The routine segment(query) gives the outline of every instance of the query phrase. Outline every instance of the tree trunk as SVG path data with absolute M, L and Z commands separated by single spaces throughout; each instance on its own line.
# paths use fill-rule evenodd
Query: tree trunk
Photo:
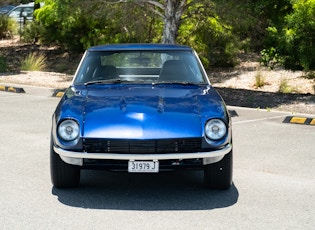
M 164 25 L 162 43 L 167 44 L 175 44 L 178 33 L 178 31 L 181 21 L 181 17 L 184 11 L 181 0 L 165 0 L 165 6 Z

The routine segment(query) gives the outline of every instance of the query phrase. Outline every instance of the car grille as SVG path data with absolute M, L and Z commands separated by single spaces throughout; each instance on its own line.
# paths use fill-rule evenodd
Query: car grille
M 166 153 L 174 153 L 179 152 L 183 153 L 194 152 L 201 152 L 201 138 L 189 138 L 187 139 L 172 139 L 150 140 L 128 140 L 106 139 L 84 139 L 83 144 L 84 150 L 88 153 L 116 153 L 127 154 L 132 153 L 143 154 Z

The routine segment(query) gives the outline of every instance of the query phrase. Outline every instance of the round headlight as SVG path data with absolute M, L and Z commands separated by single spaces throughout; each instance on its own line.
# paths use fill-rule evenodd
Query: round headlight
M 75 121 L 71 120 L 64 120 L 63 123 L 62 121 L 58 127 L 58 133 L 61 138 L 66 141 L 72 141 L 76 139 L 79 135 L 79 126 Z
M 206 124 L 205 129 L 205 133 L 208 138 L 212 140 L 218 140 L 224 137 L 226 134 L 227 129 L 225 123 L 222 121 L 218 119 L 210 119 Z

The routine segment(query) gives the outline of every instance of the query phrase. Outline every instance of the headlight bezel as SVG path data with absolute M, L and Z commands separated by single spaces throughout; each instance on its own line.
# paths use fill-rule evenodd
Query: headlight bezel
M 73 119 L 65 119 L 61 121 L 60 121 L 57 127 L 57 134 L 60 139 L 65 142 L 72 142 L 78 139 L 80 135 L 80 127 L 78 122 Z M 66 130 L 67 129 L 69 130 Z
M 228 128 L 225 122 L 220 119 L 216 118 L 212 118 L 214 119 L 209 119 L 205 124 L 204 131 L 206 139 L 210 141 L 219 141 L 223 139 L 228 133 Z

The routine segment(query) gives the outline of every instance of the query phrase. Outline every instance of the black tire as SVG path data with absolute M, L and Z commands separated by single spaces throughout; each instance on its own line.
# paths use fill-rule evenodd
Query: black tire
M 67 188 L 76 187 L 79 185 L 80 181 L 80 170 L 79 166 L 76 166 L 65 163 L 60 157 L 54 150 L 52 141 L 51 140 L 50 157 L 50 164 L 51 180 L 53 185 L 57 188 Z
M 231 186 L 232 182 L 233 166 L 233 152 L 232 150 L 227 154 L 226 154 L 222 160 L 218 162 L 213 164 L 205 165 L 204 172 L 204 183 L 207 188 L 214 189 L 227 189 Z

